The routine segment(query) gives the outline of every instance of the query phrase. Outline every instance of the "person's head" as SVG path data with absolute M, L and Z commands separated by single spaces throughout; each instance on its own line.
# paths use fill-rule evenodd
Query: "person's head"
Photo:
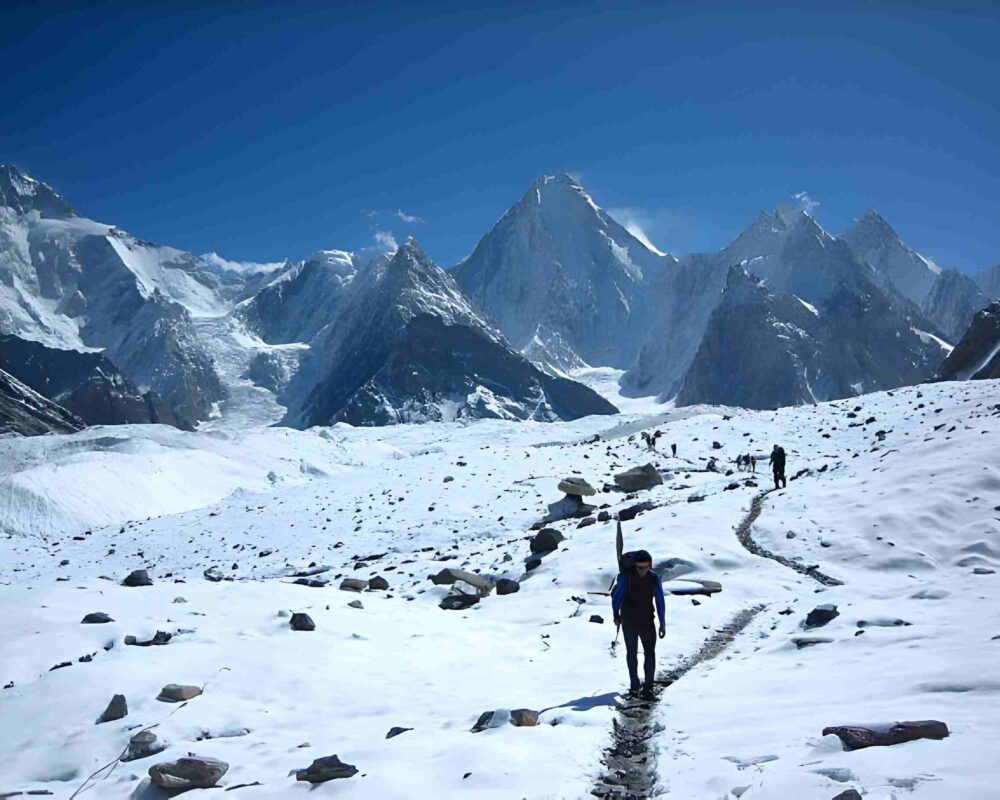
M 773 450 L 777 450 L 779 449 L 779 445 L 775 444 L 773 446 Z
M 652 560 L 650 554 L 644 550 L 640 550 L 636 552 L 634 564 L 635 564 L 635 570 L 640 577 L 644 577 L 652 569 Z

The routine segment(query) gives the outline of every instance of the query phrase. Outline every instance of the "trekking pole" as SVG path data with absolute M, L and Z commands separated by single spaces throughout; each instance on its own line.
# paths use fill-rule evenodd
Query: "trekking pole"
M 611 645 L 610 652 L 613 656 L 615 654 L 616 648 L 618 641 L 620 630 L 620 623 L 616 625 L 616 635 Z

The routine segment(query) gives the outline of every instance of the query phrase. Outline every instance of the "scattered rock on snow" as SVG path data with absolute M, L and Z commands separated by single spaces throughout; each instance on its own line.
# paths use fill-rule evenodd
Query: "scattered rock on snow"
M 114 621 L 109 615 L 103 612 L 96 612 L 94 613 L 89 613 L 82 619 L 81 624 L 100 624 L 109 623 Z
M 408 728 L 395 726 L 390 729 L 386 735 L 385 739 L 390 739 L 408 731 L 413 730 L 412 728 Z
M 339 587 L 341 590 L 348 591 L 355 591 L 359 592 L 369 587 L 368 581 L 352 578 L 344 578 Z
M 453 585 L 458 581 L 462 581 L 474 587 L 480 596 L 486 596 L 492 592 L 494 585 L 492 580 L 476 573 L 454 568 L 444 568 L 435 575 L 430 576 L 430 580 L 436 585 Z
M 310 767 L 296 771 L 296 780 L 314 783 L 320 783 L 335 779 L 349 778 L 357 774 L 358 770 L 355 766 L 342 762 L 336 754 L 314 760 Z
M 122 586 L 130 587 L 151 586 L 153 583 L 148 574 L 147 570 L 141 569 L 132 571 L 122 582 Z
M 603 624 L 604 620 L 600 615 L 595 614 L 590 617 L 589 622 L 594 623 Z
M 502 709 L 497 709 L 484 712 L 480 715 L 473 727 L 471 728 L 471 732 L 475 733 L 483 731 L 487 729 L 501 727 L 509 722 L 511 716 L 509 711 Z
M 579 497 L 596 495 L 596 491 L 585 479 L 577 477 L 569 477 L 561 480 L 558 484 L 557 488 L 566 494 Z
M 387 580 L 380 576 L 376 576 L 369 579 L 368 586 L 369 590 L 388 590 L 389 584 Z
M 129 761 L 141 759 L 158 753 L 166 749 L 166 744 L 157 741 L 157 736 L 149 730 L 142 730 L 135 734 L 130 738 L 126 755 L 121 758 L 122 761 Z
M 364 607 L 361 601 L 356 599 L 349 602 L 348 606 L 355 609 L 363 610 Z
M 618 514 L 618 519 L 622 521 L 630 521 L 640 514 L 646 511 L 651 510 L 657 506 L 651 501 L 647 500 L 633 505 L 621 510 Z
M 878 726 L 833 726 L 822 729 L 823 736 L 833 734 L 839 737 L 848 751 L 874 746 L 889 746 L 924 738 L 938 740 L 948 737 L 950 733 L 946 724 L 935 720 L 925 720 L 921 721 L 906 721 Z
M 542 525 L 567 519 L 585 517 L 592 513 L 597 507 L 583 502 L 579 496 L 573 495 L 566 495 L 561 499 L 548 505 L 548 514 L 539 522 Z
M 119 694 L 115 694 L 105 710 L 97 720 L 98 724 L 114 721 L 124 718 L 128 712 L 126 699 L 124 695 Z
M 315 623 L 308 614 L 301 612 L 293 613 L 289 623 L 292 630 L 299 631 L 311 631 L 315 630 Z
M 791 641 L 796 645 L 797 649 L 802 649 L 811 646 L 820 644 L 831 643 L 835 640 L 831 638 L 821 637 L 792 637 Z
M 566 539 L 562 533 L 553 528 L 543 528 L 531 539 L 530 546 L 531 553 L 541 553 L 554 551 L 558 548 L 558 544 Z
M 520 590 L 520 585 L 518 581 L 507 578 L 502 578 L 497 582 L 496 589 L 497 595 L 504 595 L 516 593 Z
M 654 486 L 662 484 L 663 480 L 659 472 L 651 462 L 642 466 L 629 469 L 614 476 L 615 483 L 622 491 L 631 492 L 650 489 Z
M 510 721 L 512 725 L 519 727 L 533 727 L 537 725 L 540 712 L 529 709 L 515 709 L 510 712 Z
M 225 762 L 209 757 L 188 756 L 180 758 L 173 762 L 165 762 L 151 766 L 148 774 L 155 785 L 168 790 L 186 790 L 200 788 L 212 788 L 229 769 L 229 765 Z
M 808 613 L 805 622 L 805 628 L 813 628 L 822 627 L 840 615 L 837 606 L 833 604 L 824 604 L 816 607 Z
M 129 635 L 125 637 L 124 642 L 127 645 L 143 647 L 166 645 L 172 639 L 173 634 L 161 631 L 157 631 L 151 640 L 139 641 L 134 635 Z
M 164 686 L 156 699 L 165 702 L 181 702 L 189 700 L 202 694 L 202 688 L 190 685 L 169 684 Z
M 445 610 L 463 610 L 479 602 L 479 597 L 475 595 L 457 594 L 450 594 L 441 600 L 439 607 Z
M 849 789 L 835 796 L 832 800 L 863 800 L 862 796 L 856 789 Z

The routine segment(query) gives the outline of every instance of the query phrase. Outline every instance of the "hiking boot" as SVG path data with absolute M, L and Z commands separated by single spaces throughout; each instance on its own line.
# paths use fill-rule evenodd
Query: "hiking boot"
M 641 699 L 648 701 L 655 701 L 656 699 L 655 693 L 652 685 L 647 684 L 643 686 L 640 695 Z
M 641 692 L 641 688 L 638 684 L 633 686 L 631 686 L 626 696 L 630 699 L 639 699 Z

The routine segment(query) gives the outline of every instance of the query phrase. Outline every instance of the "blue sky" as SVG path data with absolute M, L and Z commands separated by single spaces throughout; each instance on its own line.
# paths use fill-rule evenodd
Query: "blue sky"
M 84 5 L 5 2 L 0 38 L 0 162 L 12 162 L 55 187 L 82 213 L 151 240 L 246 261 L 298 257 L 320 248 L 358 249 L 412 233 L 443 267 L 461 259 L 538 175 L 566 171 L 577 176 L 600 205 L 641 226 L 655 245 L 678 254 L 719 249 L 761 211 L 806 192 L 819 222 L 835 235 L 870 206 L 879 210 L 910 244 L 942 265 L 972 271 L 1000 261 L 1000 61 L 993 55 L 1000 37 L 1000 11 L 986 3 L 936 11 L 933 4 L 725 3 L 615 4 L 367 4 L 359 8 L 316 3 L 175 4 L 171 12 L 97 1 Z

